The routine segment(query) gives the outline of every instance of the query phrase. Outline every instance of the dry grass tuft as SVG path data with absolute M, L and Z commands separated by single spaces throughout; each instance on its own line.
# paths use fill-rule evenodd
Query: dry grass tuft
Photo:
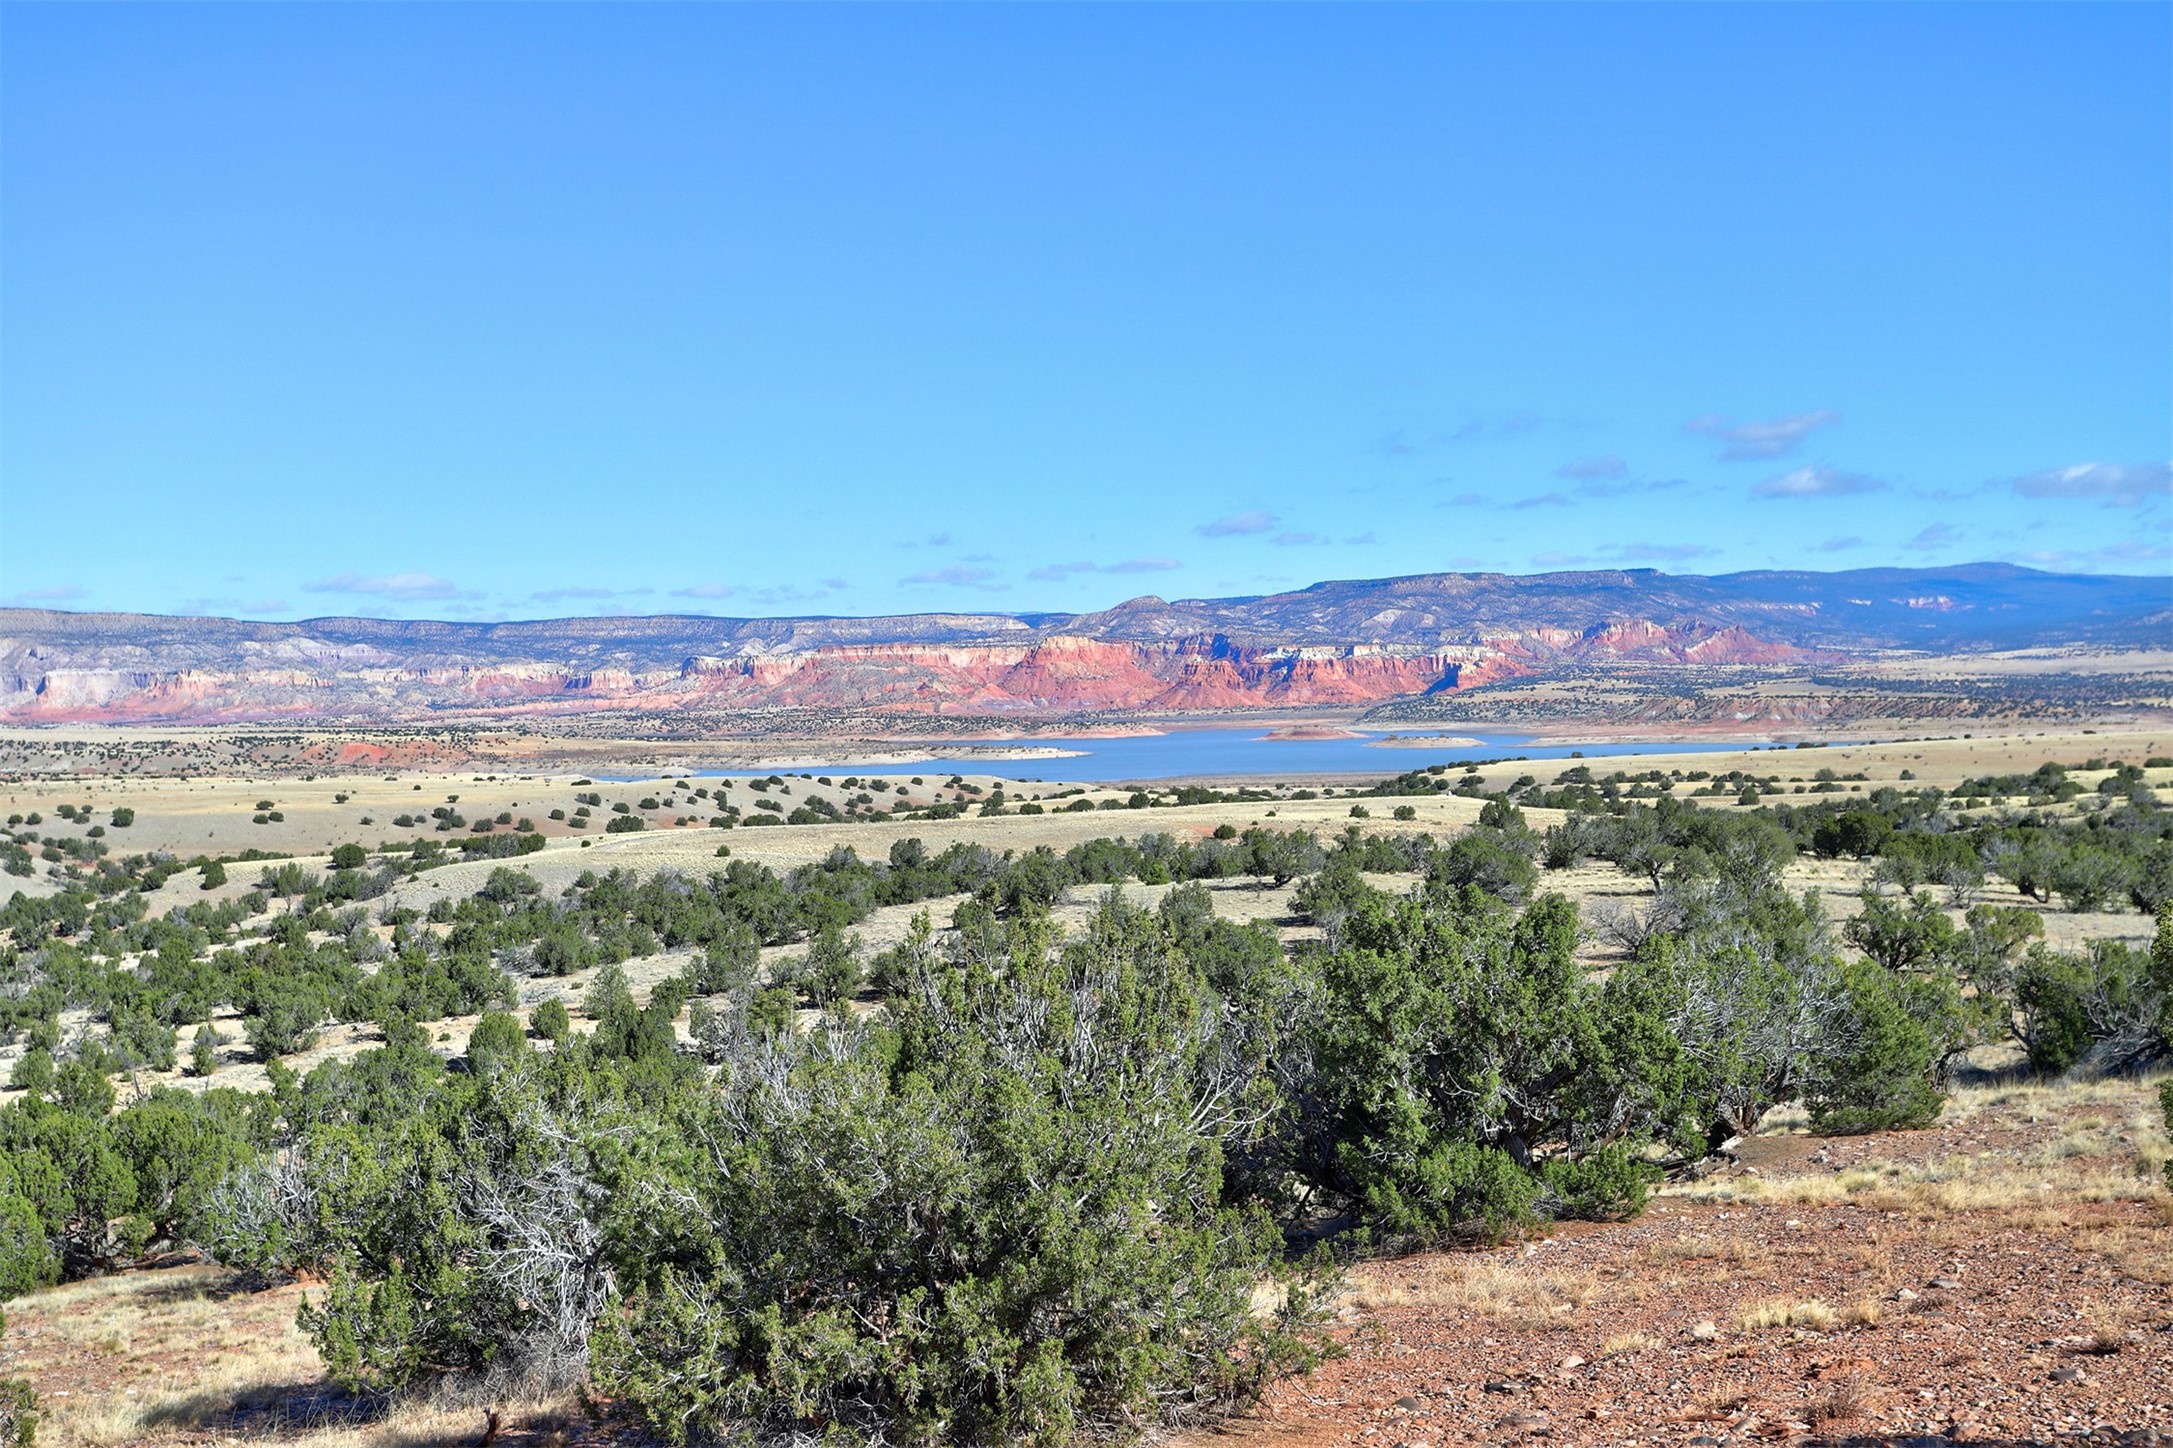
M 2070 1203 L 2144 1200 L 2163 1189 L 2132 1169 L 2096 1157 L 2035 1154 L 2030 1159 L 1989 1152 L 1972 1156 L 1949 1156 L 1922 1163 L 1873 1161 L 1833 1174 L 1712 1180 L 1668 1188 L 1663 1194 L 1699 1202 L 1736 1202 L 1778 1204 L 1830 1204 L 1844 1201 L 1929 1221 L 1955 1212 L 1979 1210 L 2018 1211 Z
M 1768 1299 L 1745 1308 L 1738 1314 L 1738 1326 L 1745 1332 L 1798 1328 L 1822 1332 L 1829 1331 L 1841 1324 L 1841 1317 L 1831 1306 L 1820 1300 L 1793 1302 L 1786 1299 Z
M 2102 1356 L 2114 1355 L 2124 1350 L 2129 1345 L 2129 1336 L 2126 1328 L 2118 1323 L 2100 1320 L 2092 1323 L 2087 1337 L 2077 1350 L 2083 1354 Z
M 1441 1309 L 1472 1314 L 1524 1329 L 1563 1328 L 1572 1324 L 1576 1310 L 1600 1295 L 1600 1283 L 1588 1273 L 1541 1268 L 1491 1257 L 1442 1257 L 1421 1264 L 1399 1263 L 1379 1264 L 1353 1269 L 1348 1300 L 1367 1310 L 1401 1307 Z
M 1851 1302 L 1844 1310 L 1842 1316 L 1844 1322 L 1853 1326 L 1875 1326 L 1883 1319 L 1886 1305 L 1877 1297 L 1864 1297 Z
M 1611 1358 L 1653 1350 L 1662 1345 L 1659 1339 L 1642 1332 L 1630 1332 L 1611 1336 L 1603 1342 L 1600 1351 L 1601 1358 Z
M 1852 1378 L 1844 1377 L 1830 1383 L 1806 1405 L 1805 1417 L 1816 1429 L 1837 1423 L 1851 1422 L 1868 1416 L 1869 1405 L 1864 1389 Z
M 2076 1248 L 2103 1256 L 2130 1278 L 2162 1287 L 2173 1286 L 2173 1232 L 2162 1226 L 2140 1226 L 2122 1222 L 2077 1231 L 2072 1238 Z
M 1635 1259 L 1646 1264 L 1712 1263 L 1740 1271 L 1761 1272 L 1771 1268 L 1772 1254 L 1760 1244 L 1738 1237 L 1716 1237 L 1698 1233 L 1692 1233 L 1642 1245 L 1635 1254 Z

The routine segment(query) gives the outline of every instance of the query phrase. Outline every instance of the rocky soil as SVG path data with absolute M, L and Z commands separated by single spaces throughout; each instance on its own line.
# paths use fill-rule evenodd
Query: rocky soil
M 1961 1093 L 1940 1125 L 1927 1131 L 1828 1141 L 1786 1132 L 1752 1141 L 1729 1169 L 1664 1191 L 1635 1222 L 1577 1227 L 1492 1249 L 1422 1255 L 1358 1268 L 1336 1333 L 1346 1355 L 1308 1378 L 1276 1386 L 1255 1416 L 1224 1434 L 1271 1448 L 1435 1448 L 1455 1443 L 1721 1446 L 1739 1443 L 2173 1442 L 2173 1205 L 2155 1174 L 2167 1150 L 2145 1085 L 2113 1083 L 2064 1089 L 1987 1087 Z

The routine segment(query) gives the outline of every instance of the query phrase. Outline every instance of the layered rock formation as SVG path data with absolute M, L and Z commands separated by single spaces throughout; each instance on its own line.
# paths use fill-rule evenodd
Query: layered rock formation
M 2076 578 L 1985 565 L 1973 569 L 1674 577 L 1649 571 L 1515 576 L 1451 574 L 1325 585 L 1267 598 L 1175 601 L 1145 598 L 1089 615 L 920 615 L 890 618 L 758 620 L 668 617 L 473 624 L 332 618 L 291 624 L 25 610 L 0 611 L 0 719 L 15 723 L 401 720 L 552 715 L 614 710 L 846 709 L 863 712 L 1034 716 L 1363 705 L 1596 665 L 1694 670 L 1707 666 L 1816 664 L 1898 646 L 1943 651 L 2045 641 L 2143 644 L 2173 638 L 2173 587 L 2158 579 Z

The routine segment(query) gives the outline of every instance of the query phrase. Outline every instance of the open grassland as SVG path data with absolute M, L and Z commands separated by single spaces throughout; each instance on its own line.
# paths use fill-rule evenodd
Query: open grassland
M 723 841 L 746 853 L 753 836 L 712 830 L 726 796 L 742 822 L 765 800 L 784 814 L 815 799 L 844 816 L 842 822 L 781 827 L 748 857 L 805 860 L 847 843 L 865 854 L 909 833 L 932 841 L 967 837 L 1023 851 L 1044 844 L 1060 849 L 1096 835 L 1266 821 L 1322 827 L 1348 822 L 1351 788 L 1433 762 L 1427 749 L 1383 749 L 1377 775 L 1250 780 L 1272 796 L 1244 806 L 1177 807 L 1137 817 L 1112 813 L 1136 792 L 1132 786 L 1065 782 L 1061 757 L 990 765 L 987 772 L 955 776 L 877 765 L 775 770 L 779 781 L 765 791 L 698 775 L 700 767 L 738 767 L 731 758 L 685 762 L 685 774 L 632 770 L 622 782 L 604 782 L 608 772 L 537 772 L 457 767 L 375 769 L 366 764 L 248 769 L 183 778 L 136 768 L 165 736 L 116 733 L 99 751 L 67 764 L 0 772 L 0 814 L 40 814 L 42 833 L 82 837 L 94 826 L 114 853 L 167 850 L 185 857 L 259 850 L 315 859 L 339 844 L 437 839 L 456 845 L 484 821 L 503 834 L 524 820 L 554 848 L 604 850 L 601 859 L 643 865 L 699 859 Z M 1820 768 L 1848 777 L 1840 792 L 1867 794 L 1882 786 L 1955 786 L 1969 778 L 2027 772 L 2046 760 L 2173 757 L 2173 730 L 2035 728 L 1994 734 L 1824 745 L 1818 749 L 1636 754 L 1589 761 L 1596 771 L 1778 775 L 1784 799 L 1810 790 Z M 1500 791 L 1527 774 L 1545 781 L 1577 761 L 1508 759 L 1474 771 L 1486 791 Z M 1470 823 L 1478 806 L 1469 799 L 1416 799 L 1418 829 Z M 962 806 L 962 819 L 892 823 L 867 818 L 875 808 Z M 605 836 L 605 826 L 622 803 L 646 825 L 639 836 Z M 0 738 L 22 752 L 41 732 L 8 730 Z M 1010 812 L 985 819 L 980 810 L 1000 788 Z M 442 830 L 430 811 L 444 807 L 461 816 L 462 825 Z M 591 792 L 603 796 L 579 830 L 571 823 Z M 85 808 L 83 825 L 57 816 L 62 805 Z M 35 891 L 42 873 L 4 884 Z M 116 807 L 133 813 L 129 826 L 110 824 Z M 1333 789 L 1337 795 L 1306 800 L 1288 796 Z M 1374 828 L 1393 828 L 1384 807 Z M 2173 785 L 2173 769 L 2153 780 Z M 1218 781 L 1228 791 L 1246 781 Z

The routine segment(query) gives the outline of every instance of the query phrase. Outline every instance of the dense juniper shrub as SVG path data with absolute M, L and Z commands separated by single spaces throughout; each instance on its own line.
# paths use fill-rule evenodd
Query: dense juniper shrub
M 813 1032 L 752 1036 L 689 1125 L 712 1148 L 681 1158 L 694 1213 L 633 1258 L 628 1312 L 606 1319 L 598 1340 L 598 1378 L 668 1436 L 749 1430 L 766 1435 L 829 1430 L 912 1442 L 1061 1441 L 1220 1413 L 1318 1349 L 1302 1283 L 1281 1312 L 1262 1320 L 1249 1306 L 1259 1283 L 1281 1274 L 1281 1238 L 1263 1210 L 1222 1203 L 1222 1149 L 1256 1132 L 1270 1109 L 1262 1071 L 1268 1037 L 1229 1026 L 1208 981 L 1173 948 L 1168 924 L 1110 905 L 1086 938 L 1058 948 L 1035 916 L 1010 924 L 1002 966 L 968 956 L 915 962 L 880 1029 L 833 1017 Z
M 1420 1240 L 1494 1235 L 1543 1215 L 1609 1215 L 1633 1209 L 1649 1177 L 1633 1165 L 1630 1145 L 1579 1088 L 1583 1065 L 1601 1051 L 1600 992 L 1575 960 L 1576 912 L 1561 897 L 1543 897 L 1521 916 L 1472 886 L 1434 888 L 1400 901 L 1375 892 L 1354 900 L 1341 925 L 1341 945 L 1322 960 L 1324 1009 L 1317 1031 L 1318 1093 L 1334 1152 L 1316 1167 L 1345 1190 L 1369 1222 L 1393 1238 Z
M 1936 1075 L 1941 1043 L 1932 1034 L 1954 1016 L 1942 982 L 1909 979 L 1868 961 L 1843 967 L 1835 1017 L 1803 1087 L 1814 1130 L 1834 1135 L 1929 1126 L 1941 1112 L 1944 1094 Z

